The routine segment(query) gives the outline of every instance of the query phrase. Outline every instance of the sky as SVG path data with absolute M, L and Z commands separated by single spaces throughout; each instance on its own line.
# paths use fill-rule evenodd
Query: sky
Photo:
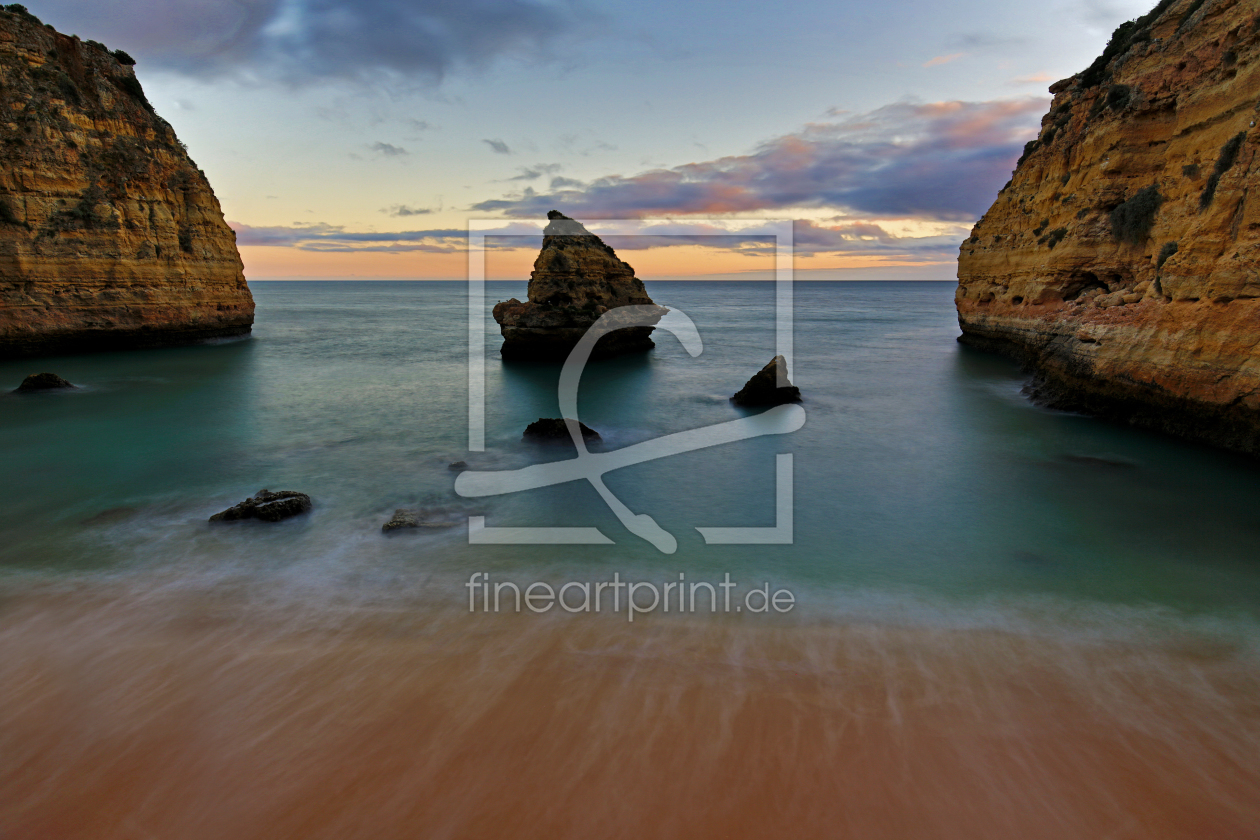
M 495 279 L 527 279 L 546 212 L 554 208 L 584 222 L 605 219 L 667 220 L 651 228 L 665 236 L 619 240 L 616 246 L 642 279 L 765 277 L 769 258 L 756 224 L 792 219 L 797 279 L 952 279 L 959 243 L 997 195 L 1049 104 L 1048 84 L 1088 67 L 1118 24 L 1146 12 L 1154 0 L 937 0 L 808 0 L 791 4 L 719 0 L 29 0 L 29 10 L 58 29 L 132 54 L 146 94 L 205 171 L 234 230 L 249 279 L 321 277 L 460 279 L 468 275 L 465 235 L 470 220 L 502 220 L 506 232 L 486 270 Z

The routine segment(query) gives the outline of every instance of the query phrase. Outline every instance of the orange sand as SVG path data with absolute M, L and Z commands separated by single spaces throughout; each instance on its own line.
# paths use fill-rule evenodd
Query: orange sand
M 64 594 L 10 598 L 0 610 L 0 835 L 6 840 L 417 838 L 1022 838 L 1250 838 L 1260 832 L 1260 674 L 1235 649 L 1206 643 L 1143 647 L 1066 641 L 991 631 L 952 631 L 860 625 L 652 618 L 630 625 L 608 616 L 481 616 L 449 606 L 278 615 L 230 601 L 170 595 L 89 596 Z

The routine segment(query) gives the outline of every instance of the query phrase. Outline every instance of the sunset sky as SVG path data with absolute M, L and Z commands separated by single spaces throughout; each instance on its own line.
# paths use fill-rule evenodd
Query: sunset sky
M 464 278 L 463 234 L 469 219 L 505 219 L 523 233 L 554 208 L 581 220 L 643 218 L 674 220 L 673 233 L 711 233 L 722 219 L 796 219 L 796 266 L 799 279 L 950 279 L 959 243 L 1005 181 L 1048 104 L 1047 84 L 1085 68 L 1100 51 L 1115 25 L 1149 10 L 1150 0 L 1062 0 L 1036 4 L 993 0 L 765 3 L 742 0 L 571 0 L 127 0 L 31 0 L 29 9 L 57 29 L 131 52 L 148 95 L 207 174 L 240 243 L 248 277 Z M 768 266 L 763 247 L 689 235 L 647 248 L 618 244 L 641 278 L 756 275 Z M 526 279 L 538 242 L 526 237 L 491 260 L 492 277 Z

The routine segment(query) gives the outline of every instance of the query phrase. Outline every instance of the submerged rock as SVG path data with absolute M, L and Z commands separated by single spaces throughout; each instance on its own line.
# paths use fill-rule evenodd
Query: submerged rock
M 382 526 L 382 531 L 387 533 L 402 529 L 429 528 L 446 528 L 458 526 L 462 522 L 462 517 L 453 511 L 443 510 L 425 510 L 400 508 L 395 510 L 392 518 Z
M 526 303 L 514 298 L 496 305 L 492 313 L 505 339 L 500 354 L 506 359 L 543 360 L 564 360 L 588 328 L 604 313 L 619 306 L 655 305 L 631 267 L 617 257 L 613 249 L 579 223 L 554 210 L 549 212 L 542 248 L 533 266 Z M 650 336 L 655 327 L 625 327 L 601 338 L 591 357 L 602 357 L 649 350 L 655 346 Z M 656 321 L 669 310 L 660 306 Z
M 564 419 L 548 418 L 541 418 L 527 426 L 522 437 L 522 441 L 547 443 L 562 442 L 573 442 Z M 578 424 L 584 441 L 598 441 L 602 440 L 601 436 L 592 429 L 579 421 Z
M 453 462 L 448 465 L 448 470 L 455 471 L 461 471 L 465 470 L 469 467 L 465 461 L 460 460 Z
M 787 364 L 782 355 L 776 355 L 773 360 L 752 377 L 748 381 L 731 399 L 737 404 L 747 406 L 770 406 L 802 401 L 799 389 L 791 383 L 788 377 Z M 779 373 L 782 369 L 782 381 L 785 385 L 779 386 Z
M 73 389 L 77 387 L 54 373 L 46 372 L 28 375 L 13 393 L 26 393 L 46 390 L 65 389 Z
M 412 528 L 419 527 L 420 522 L 418 511 L 403 509 L 396 509 L 391 519 L 382 526 L 382 531 L 387 532 L 404 528 Z
M 306 494 L 294 491 L 283 491 L 273 492 L 263 488 L 254 496 L 226 510 L 211 516 L 209 521 L 232 521 L 252 518 L 272 522 L 278 521 L 308 512 L 312 506 L 311 498 Z

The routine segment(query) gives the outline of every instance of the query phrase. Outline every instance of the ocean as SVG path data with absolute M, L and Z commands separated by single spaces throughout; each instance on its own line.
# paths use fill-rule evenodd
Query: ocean
M 531 420 L 557 416 L 559 365 L 501 362 L 498 330 L 486 311 L 484 451 L 469 451 L 467 288 L 439 282 L 252 282 L 258 317 L 250 339 L 198 346 L 0 363 L 0 385 L 48 369 L 81 386 L 73 392 L 0 396 L 0 458 L 7 487 L 0 513 L 0 830 L 2 837 L 854 837 L 1255 837 L 1260 826 L 1260 464 L 1228 453 L 1028 403 L 1017 364 L 958 345 L 952 282 L 795 283 L 792 381 L 802 390 L 803 427 L 636 464 L 605 474 L 606 487 L 635 514 L 648 515 L 678 542 L 671 554 L 628 531 L 586 480 L 474 499 L 457 494 L 455 461 L 475 471 L 508 471 L 569 455 L 520 441 Z M 696 358 L 661 329 L 652 353 L 588 364 L 578 409 L 607 452 L 753 415 L 728 399 L 776 353 L 773 283 L 647 282 L 653 299 L 692 318 L 704 345 Z M 283 523 L 208 523 L 206 518 L 263 488 L 310 493 L 312 513 Z M 598 528 L 604 545 L 470 544 L 469 516 L 493 528 Z M 790 543 L 707 545 L 699 529 L 783 525 L 775 465 L 790 453 Z M 582 594 L 615 579 L 676 587 L 654 610 L 590 609 Z M 516 612 L 510 586 L 496 612 L 482 583 L 569 588 L 569 602 Z M 734 607 L 715 610 L 704 586 L 699 609 L 677 599 L 686 586 L 734 581 Z M 396 508 L 414 508 L 453 526 L 381 533 Z M 487 303 L 525 295 L 525 283 L 489 283 Z M 750 590 L 790 593 L 772 609 Z

